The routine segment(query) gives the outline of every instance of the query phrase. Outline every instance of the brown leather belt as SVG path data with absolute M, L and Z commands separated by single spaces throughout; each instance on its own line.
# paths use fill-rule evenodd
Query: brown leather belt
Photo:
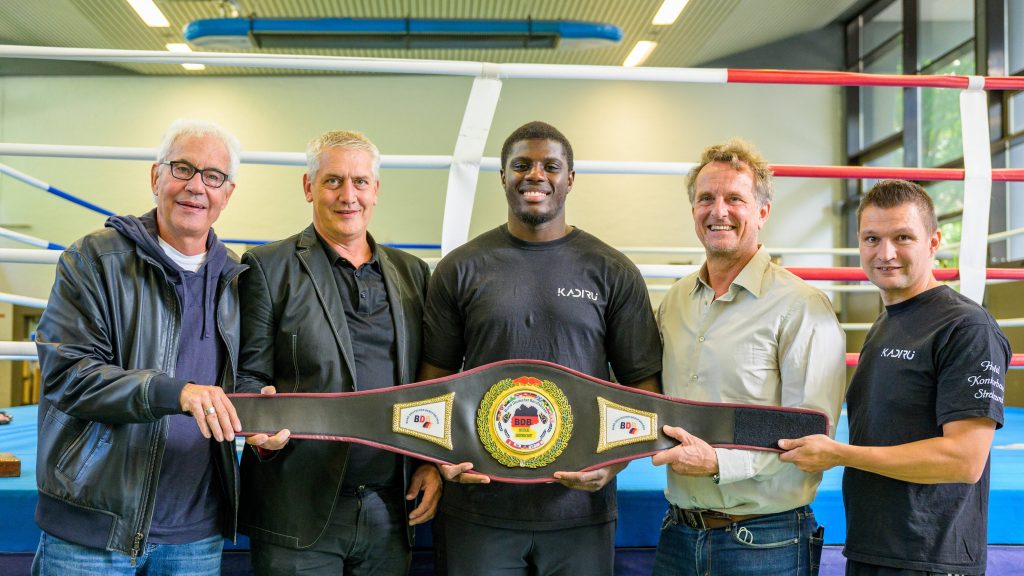
M 529 360 L 496 362 L 442 379 L 362 392 L 316 394 L 230 395 L 243 428 L 242 436 L 290 429 L 292 438 L 356 442 L 441 463 L 474 462 L 474 471 L 505 482 L 550 482 L 554 472 L 588 470 L 642 457 L 678 445 L 677 441 L 662 434 L 662 424 L 680 426 L 714 446 L 777 451 L 778 439 L 828 433 L 829 422 L 826 414 L 804 409 L 686 401 L 609 383 L 551 363 Z
M 765 514 L 732 515 L 713 510 L 701 509 L 683 509 L 671 504 L 669 514 L 677 521 L 696 530 L 710 530 L 724 528 L 735 523 L 765 516 Z

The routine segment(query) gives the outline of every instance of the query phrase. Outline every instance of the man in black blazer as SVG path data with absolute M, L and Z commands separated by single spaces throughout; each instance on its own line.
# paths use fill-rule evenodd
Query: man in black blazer
M 422 259 L 376 243 L 366 229 L 378 198 L 380 152 L 362 133 L 335 130 L 312 140 L 307 149 L 307 172 L 302 179 L 306 200 L 313 204 L 313 224 L 295 236 L 249 250 L 242 259 L 250 268 L 240 280 L 241 334 L 238 392 L 345 392 L 383 388 L 414 381 L 420 359 L 422 310 L 429 270 Z M 406 574 L 410 558 L 411 526 L 431 519 L 440 497 L 441 481 L 435 466 L 359 444 L 289 439 L 288 429 L 273 435 L 250 436 L 242 462 L 240 529 L 251 537 L 253 566 L 256 574 Z

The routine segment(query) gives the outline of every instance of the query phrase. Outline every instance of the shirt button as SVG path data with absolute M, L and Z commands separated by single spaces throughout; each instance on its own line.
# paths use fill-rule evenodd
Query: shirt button
M 696 497 L 692 497 L 691 496 L 690 501 L 696 503 L 697 501 Z
M 361 293 L 360 291 L 360 298 L 365 299 L 367 298 L 367 293 L 366 291 L 362 291 Z
M 698 339 L 699 342 L 703 342 L 705 341 L 705 337 L 701 336 Z
M 694 375 L 691 375 L 691 380 L 697 380 L 698 376 L 696 374 L 692 374 Z

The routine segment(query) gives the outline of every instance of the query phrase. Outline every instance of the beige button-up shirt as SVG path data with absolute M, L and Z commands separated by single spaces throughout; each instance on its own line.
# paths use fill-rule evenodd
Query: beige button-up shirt
M 845 394 L 845 335 L 825 294 L 770 261 L 769 252 L 762 246 L 719 299 L 707 281 L 706 264 L 700 271 L 677 282 L 667 294 L 657 313 L 664 346 L 662 379 L 665 393 L 690 400 L 808 408 L 829 414 L 831 435 L 834 431 Z M 812 502 L 822 475 L 804 473 L 789 463 L 781 462 L 774 452 L 716 448 L 720 471 L 720 482 L 717 486 L 710 477 L 692 477 L 677 475 L 668 468 L 667 499 L 680 508 L 707 508 L 733 514 L 762 514 L 786 511 Z

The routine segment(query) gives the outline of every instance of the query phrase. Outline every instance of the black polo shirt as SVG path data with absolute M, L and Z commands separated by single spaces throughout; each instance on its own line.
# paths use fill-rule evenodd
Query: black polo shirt
M 330 263 L 335 281 L 343 303 L 353 355 L 356 389 L 362 391 L 390 387 L 398 384 L 398 371 L 394 324 L 390 309 L 383 275 L 374 240 L 368 235 L 372 258 L 357 269 L 346 259 L 342 257 L 318 234 L 317 235 Z M 399 456 L 388 451 L 353 443 L 350 448 L 342 489 L 353 490 L 361 486 L 378 488 L 399 486 Z

